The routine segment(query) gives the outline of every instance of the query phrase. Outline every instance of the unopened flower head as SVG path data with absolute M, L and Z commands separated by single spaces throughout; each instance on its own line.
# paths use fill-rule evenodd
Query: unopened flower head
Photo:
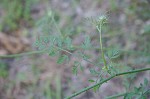
M 98 21 L 98 22 L 102 24 L 107 23 L 107 16 L 105 15 L 101 15 L 103 16 L 99 16 Z

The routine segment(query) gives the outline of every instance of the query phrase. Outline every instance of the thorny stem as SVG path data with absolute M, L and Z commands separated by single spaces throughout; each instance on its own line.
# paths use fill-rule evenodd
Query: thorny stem
M 64 99 L 70 99 L 77 96 L 82 93 L 87 91 L 95 87 L 107 82 L 108 81 L 115 77 L 122 75 L 134 73 L 146 71 L 150 70 L 150 68 L 145 68 L 143 69 L 138 69 L 130 71 L 119 73 L 116 74 L 111 76 L 111 77 L 108 78 L 98 83 L 91 86 L 85 88 L 77 92 L 66 98 Z

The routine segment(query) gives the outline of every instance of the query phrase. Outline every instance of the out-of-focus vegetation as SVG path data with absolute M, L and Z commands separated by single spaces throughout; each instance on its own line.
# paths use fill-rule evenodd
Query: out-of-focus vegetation
M 1 0 L 0 7 L 1 5 L 1 11 L 2 9 L 3 13 L 1 21 L 0 29 L 1 31 L 10 32 L 22 27 L 22 25 L 30 26 L 32 24 L 31 13 L 31 8 L 33 5 L 34 4 L 38 1 L 36 0 Z
M 1 62 L 0 63 L 0 77 L 6 78 L 8 76 L 8 72 L 7 65 L 5 63 Z

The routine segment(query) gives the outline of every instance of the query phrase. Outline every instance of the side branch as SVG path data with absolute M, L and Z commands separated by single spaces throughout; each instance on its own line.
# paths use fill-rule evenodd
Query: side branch
M 142 69 L 138 69 L 134 70 L 121 73 L 118 73 L 102 81 L 91 86 L 85 88 L 77 92 L 66 98 L 64 99 L 70 99 L 78 95 L 91 89 L 106 82 L 110 80 L 115 77 L 122 75 L 134 73 L 146 71 L 150 70 L 150 68 L 146 68 Z
M 20 57 L 26 55 L 38 54 L 47 52 L 49 50 L 45 49 L 47 50 L 35 51 L 27 52 L 19 54 L 6 55 L 0 55 L 0 58 L 9 58 Z

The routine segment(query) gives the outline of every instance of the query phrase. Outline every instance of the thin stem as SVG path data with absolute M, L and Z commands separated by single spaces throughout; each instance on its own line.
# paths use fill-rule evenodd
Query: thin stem
M 106 82 L 110 80 L 115 77 L 122 75 L 134 73 L 146 71 L 150 70 L 150 68 L 145 68 L 143 69 L 139 69 L 125 72 L 121 73 L 116 73 L 118 74 L 113 75 L 110 77 L 98 83 L 91 86 L 85 88 L 77 92 L 66 98 L 64 99 L 70 99 L 78 95 L 91 89 Z
M 20 57 L 26 55 L 38 54 L 47 52 L 49 50 L 47 49 L 39 51 L 35 51 L 25 52 L 20 54 L 6 55 L 0 55 L 0 58 L 7 58 Z M 140 54 L 138 55 L 145 54 L 150 55 L 150 53 L 147 53 L 139 51 L 129 50 L 131 51 L 127 50 L 121 49 L 119 50 L 126 53 L 136 54 Z M 97 47 L 90 47 L 92 48 L 88 50 L 94 49 L 97 50 L 101 48 Z M 77 46 L 74 46 L 72 47 L 77 49 L 76 50 L 81 48 Z M 103 50 L 106 50 L 110 48 L 108 48 L 103 48 Z
M 18 54 L 6 55 L 0 55 L 0 58 L 10 58 L 19 57 L 27 55 L 29 55 L 38 54 L 45 53 L 49 50 L 47 49 L 39 51 L 32 51 L 24 53 Z
M 72 55 L 74 54 L 69 51 L 57 46 L 53 46 L 56 48 L 67 53 L 71 55 Z
M 97 26 L 96 27 L 99 33 L 99 40 L 100 38 L 99 42 L 100 40 L 99 44 L 100 42 L 100 47 L 103 61 L 104 62 L 104 66 L 108 72 L 108 69 L 106 61 L 104 54 L 102 41 L 102 24 L 101 22 L 100 26 L 101 27 Z
M 111 96 L 110 96 L 104 99 L 115 99 L 122 96 L 126 95 L 128 93 L 122 93 L 120 94 L 115 95 Z
M 120 49 L 118 49 L 122 52 L 133 54 L 137 54 L 144 55 L 142 54 L 150 55 L 150 53 L 141 51 L 133 50 L 128 49 L 130 50 Z M 100 50 L 102 48 L 98 47 L 91 47 L 86 50 Z M 81 49 L 83 48 L 80 46 L 76 46 L 75 45 L 72 47 L 76 50 Z M 107 48 L 103 47 L 103 51 L 106 50 L 110 49 L 112 48 Z
M 62 38 L 62 33 L 60 29 L 56 23 L 56 20 L 54 18 L 54 14 L 52 17 L 52 21 L 53 21 L 56 28 L 59 33 L 59 34 Z
M 0 55 L 0 58 L 10 58 L 19 57 L 27 55 L 38 54 L 45 53 L 50 50 L 48 49 L 44 49 L 46 50 L 37 51 L 33 51 L 19 54 L 7 55 Z M 54 46 L 52 47 L 54 47 L 69 54 L 75 57 L 79 57 L 78 56 L 74 54 L 69 51 L 57 46 L 52 45 Z M 87 61 L 87 62 L 96 66 L 98 65 L 93 62 L 87 59 L 83 58 L 83 60 Z
M 55 47 L 62 51 L 63 51 L 73 56 L 78 58 L 78 56 L 74 54 L 69 51 L 57 46 L 53 46 Z M 87 62 L 96 66 L 98 65 L 93 62 L 87 59 L 83 58 L 83 60 L 87 61 Z
M 130 92 L 126 93 L 125 91 L 125 93 L 121 93 L 116 95 L 110 96 L 104 99 L 116 99 L 118 97 L 124 96 Z M 150 91 L 150 89 L 146 91 L 146 92 L 145 91 L 141 97 L 145 95 L 145 94 Z

